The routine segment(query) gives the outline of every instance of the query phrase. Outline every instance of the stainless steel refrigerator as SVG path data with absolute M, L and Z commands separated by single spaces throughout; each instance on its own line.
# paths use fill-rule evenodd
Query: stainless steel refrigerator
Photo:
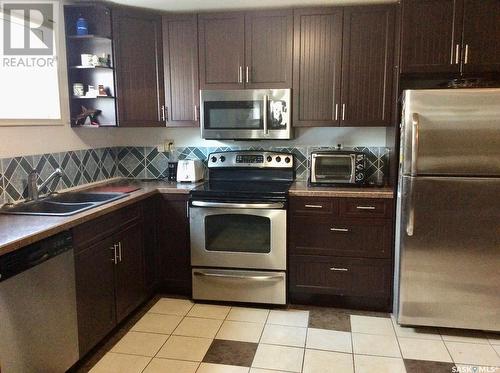
M 500 331 L 500 89 L 448 89 L 444 90 L 405 90 L 401 134 L 400 173 L 398 191 L 396 238 L 395 303 L 399 323 L 405 325 L 422 325 Z

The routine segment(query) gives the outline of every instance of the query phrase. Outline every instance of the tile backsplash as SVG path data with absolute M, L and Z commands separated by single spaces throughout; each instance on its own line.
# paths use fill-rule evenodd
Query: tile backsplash
M 63 175 L 60 182 L 56 185 L 49 185 L 48 189 L 57 191 L 116 177 L 123 177 L 141 179 L 155 179 L 167 177 L 168 160 L 197 159 L 205 161 L 210 153 L 214 152 L 232 150 L 264 150 L 281 151 L 293 153 L 295 157 L 296 179 L 303 180 L 308 179 L 309 157 L 311 151 L 319 149 L 326 150 L 331 148 L 320 146 L 272 147 L 257 146 L 253 147 L 238 147 L 176 147 L 169 153 L 158 152 L 155 147 L 121 147 L 90 149 L 0 159 L 0 204 L 17 202 L 23 200 L 27 197 L 27 178 L 30 171 L 36 169 L 39 173 L 42 180 L 49 176 L 56 168 L 61 168 Z M 387 173 L 388 167 L 389 149 L 384 147 L 355 147 L 354 150 L 361 150 L 367 154 L 367 171 L 368 181 L 373 181 Z

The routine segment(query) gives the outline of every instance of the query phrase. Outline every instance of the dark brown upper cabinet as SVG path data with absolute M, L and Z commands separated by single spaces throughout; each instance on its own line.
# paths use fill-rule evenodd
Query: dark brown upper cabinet
M 500 1 L 496 0 L 464 0 L 463 58 L 463 72 L 467 73 L 496 72 L 500 71 Z
M 150 13 L 128 8 L 116 8 L 113 13 L 113 29 L 115 53 L 117 98 L 118 115 L 119 127 L 146 127 L 165 126 L 164 103 L 164 87 L 162 53 L 161 17 Z
M 479 73 L 500 71 L 500 42 L 500 2 L 496 0 L 404 0 L 402 10 L 402 32 L 401 73 L 405 74 L 426 73 Z
M 247 13 L 245 19 L 245 69 L 244 73 L 245 87 L 253 89 L 275 89 L 290 88 L 292 84 L 292 58 L 293 30 L 293 11 L 279 10 L 277 11 L 267 11 Z
M 395 34 L 395 6 L 365 6 L 342 8 L 321 8 L 306 10 L 296 10 L 294 14 L 294 72 L 293 76 L 294 100 L 294 126 L 392 126 L 393 74 Z
M 210 14 L 199 15 L 199 50 L 200 72 L 200 89 L 290 88 L 292 81 L 292 44 L 293 16 L 292 11 L 285 10 L 277 11 L 264 11 L 243 13 L 239 12 Z
M 199 90 L 198 67 L 198 28 L 196 15 L 172 15 L 163 17 L 162 27 L 163 31 L 163 54 L 166 104 L 165 110 L 166 127 L 193 127 L 199 124 Z
M 402 8 L 402 30 L 401 73 L 423 73 L 460 72 L 460 54 L 462 27 L 462 0 L 404 0 Z
M 215 14 L 207 14 L 199 15 L 199 51 L 200 73 L 200 89 L 241 89 L 244 85 L 243 74 L 244 76 L 244 41 L 245 37 L 244 22 L 244 13 L 219 13 Z
M 314 9 L 301 9 L 294 12 L 293 102 L 294 108 L 293 112 L 294 126 L 339 126 L 340 89 L 342 68 L 341 64 L 342 50 L 343 8 L 316 8 Z
M 393 82 L 395 23 L 395 6 L 385 6 L 363 7 L 359 6 L 345 9 L 344 14 L 343 48 L 342 61 L 342 77 L 340 119 L 340 126 L 390 126 L 392 122 Z

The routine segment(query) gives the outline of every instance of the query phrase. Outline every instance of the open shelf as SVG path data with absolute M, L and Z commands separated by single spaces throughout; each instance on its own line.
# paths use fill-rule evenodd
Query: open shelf
M 106 69 L 113 70 L 113 67 L 107 66 L 84 66 L 78 65 L 80 66 L 70 66 L 70 69 Z
M 68 35 L 67 38 L 71 40 L 102 40 L 111 41 L 111 37 L 107 36 L 91 34 L 87 34 L 89 35 Z
M 99 99 L 115 99 L 115 97 L 113 96 L 97 96 L 93 97 L 81 96 L 72 96 L 72 99 L 78 100 L 82 100 Z

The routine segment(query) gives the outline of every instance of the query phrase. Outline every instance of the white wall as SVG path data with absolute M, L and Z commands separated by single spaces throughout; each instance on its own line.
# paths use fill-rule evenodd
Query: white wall
M 101 128 L 97 129 L 87 128 L 72 128 L 68 126 L 38 126 L 36 127 L 0 127 L 0 158 L 15 156 L 58 152 L 62 151 L 111 146 L 142 146 L 162 144 L 165 139 L 174 140 L 174 146 L 216 146 L 230 144 L 240 146 L 263 144 L 268 144 L 272 146 L 327 145 L 335 145 L 339 143 L 345 146 L 359 145 L 372 146 L 385 146 L 385 128 L 320 128 L 298 129 L 295 134 L 295 139 L 289 141 L 239 142 L 229 141 L 225 142 L 213 141 L 207 141 L 200 138 L 199 129 L 193 128 L 168 129 L 162 128 L 139 128 L 135 129 L 115 128 Z

